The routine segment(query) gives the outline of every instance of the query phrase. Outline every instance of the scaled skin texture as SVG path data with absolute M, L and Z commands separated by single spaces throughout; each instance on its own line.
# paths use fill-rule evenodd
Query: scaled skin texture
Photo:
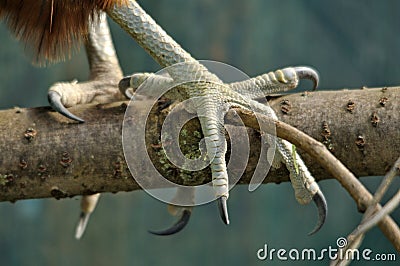
M 75 42 L 88 32 L 90 23 L 95 21 L 99 14 L 100 10 L 104 11 L 142 46 L 162 67 L 166 67 L 181 63 L 187 63 L 181 68 L 171 68 L 168 74 L 175 82 L 191 80 L 197 81 L 182 86 L 182 90 L 174 99 L 178 100 L 187 99 L 195 99 L 189 109 L 198 115 L 206 142 L 207 152 L 215 155 L 211 161 L 212 181 L 218 203 L 221 217 L 224 223 L 229 224 L 227 201 L 229 194 L 229 183 L 225 160 L 226 148 L 226 141 L 223 126 L 223 120 L 230 107 L 235 106 L 261 113 L 277 119 L 275 113 L 269 106 L 261 104 L 253 99 L 260 97 L 260 92 L 252 93 L 255 87 L 265 95 L 272 92 L 284 91 L 297 87 L 300 78 L 312 79 L 316 87 L 319 77 L 313 69 L 306 67 L 291 67 L 275 71 L 235 85 L 231 84 L 225 84 L 215 75 L 195 59 L 178 44 L 134 1 L 86 1 L 82 0 L 74 1 L 10 1 L 0 0 L 0 17 L 4 17 L 8 24 L 18 37 L 25 41 L 32 41 L 39 57 L 50 60 L 62 58 Z M 266 136 L 265 141 L 276 142 L 277 155 L 274 165 L 283 162 L 289 171 L 291 180 L 297 200 L 304 205 L 312 200 L 317 204 L 319 212 L 319 220 L 316 227 L 312 233 L 318 231 L 325 219 L 327 210 L 325 198 L 300 157 L 294 150 L 292 144 L 284 140 L 276 139 Z M 83 123 L 81 118 L 74 116 L 64 107 L 76 104 L 90 102 L 95 98 L 84 93 L 75 100 L 71 99 L 75 93 L 64 92 L 64 88 L 50 89 L 49 96 L 50 103 L 56 110 L 73 119 Z M 175 231 L 181 230 L 188 220 L 189 208 L 184 208 L 182 215 L 184 222 L 178 226 L 174 225 Z M 125 78 L 121 87 L 124 92 Z M 54 14 L 65 14 L 58 17 Z M 33 20 L 39 23 L 29 23 Z M 168 235 L 172 231 L 167 229 Z

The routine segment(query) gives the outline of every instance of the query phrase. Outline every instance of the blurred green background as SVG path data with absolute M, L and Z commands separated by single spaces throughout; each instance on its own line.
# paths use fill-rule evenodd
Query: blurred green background
M 331 246 L 336 249 L 336 238 L 347 235 L 359 222 L 361 217 L 357 212 L 355 203 L 335 180 L 319 182 L 329 203 L 329 214 L 326 224 L 318 234 L 310 237 L 306 234 L 313 228 L 317 215 L 314 206 L 301 206 L 295 200 L 290 184 L 266 184 L 250 194 L 245 186 L 238 186 L 232 190 L 229 205 L 232 225 L 226 227 L 220 220 L 215 203 L 197 207 L 188 226 L 179 234 L 169 237 L 159 237 L 148 234 L 146 229 L 163 229 L 175 220 L 169 216 L 164 205 L 143 192 L 107 194 L 102 197 L 82 240 L 75 241 L 73 234 L 79 213 L 79 198 L 58 200 L 51 199 L 20 201 L 14 204 L 0 203 L 0 265 L 212 265 L 281 265 L 285 263 L 278 260 L 259 261 L 255 253 L 266 244 L 271 248 L 299 249 L 308 248 L 322 249 Z M 332 89 L 400 85 L 400 1 L 352 0 L 323 1 L 311 0 L 224 0 L 220 1 L 204 0 L 150 0 L 139 2 L 184 48 L 197 58 L 221 61 L 239 68 L 251 76 L 288 65 L 310 65 L 317 68 L 321 76 L 321 88 Z M 82 48 L 71 60 L 41 68 L 32 66 L 23 46 L 13 39 L 3 22 L 0 26 L 0 108 L 5 109 L 16 106 L 29 107 L 47 105 L 47 89 L 53 82 L 77 79 L 82 81 L 88 78 L 88 65 Z M 115 45 L 125 74 L 139 71 L 156 71 L 161 68 L 115 24 L 111 23 Z M 375 253 L 396 253 L 398 262 L 400 257 L 378 229 L 373 229 L 367 236 L 361 248 L 370 248 Z M 363 178 L 369 189 L 374 190 L 379 183 L 380 177 Z M 328 263 L 327 259 L 316 262 L 304 261 L 290 262 L 294 265 L 319 265 Z M 371 265 L 377 262 L 360 261 L 353 265 Z M 400 210 L 393 212 L 394 220 L 400 221 Z M 392 195 L 400 186 L 398 181 L 388 194 Z M 399 265 L 394 262 L 385 262 L 389 265 Z

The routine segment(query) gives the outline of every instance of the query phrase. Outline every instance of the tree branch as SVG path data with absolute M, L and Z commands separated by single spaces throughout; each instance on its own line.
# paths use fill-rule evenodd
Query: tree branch
M 97 192 L 114 192 L 141 189 L 131 176 L 125 163 L 122 148 L 121 138 L 123 114 L 126 108 L 126 102 L 95 106 L 91 105 L 81 106 L 71 109 L 74 113 L 85 118 L 87 122 L 83 124 L 75 124 L 47 108 L 21 109 L 17 108 L 0 112 L 0 148 L 2 152 L 0 159 L 0 201 L 14 201 L 20 199 L 50 197 L 60 198 Z M 289 95 L 271 99 L 270 103 L 282 120 L 291 124 L 323 142 L 332 153 L 358 176 L 367 175 L 382 175 L 395 160 L 400 151 L 397 128 L 399 128 L 399 106 L 395 101 L 400 95 L 398 87 L 388 89 L 367 89 L 350 91 L 318 92 Z M 180 184 L 195 185 L 210 181 L 210 174 L 208 169 L 190 174 L 193 178 L 183 179 L 182 174 L 178 169 L 166 168 L 160 158 L 159 129 L 167 113 L 155 110 L 149 117 L 147 130 L 148 152 L 156 168 L 170 180 Z M 301 149 L 307 147 L 312 150 L 313 160 L 307 154 L 302 154 L 311 171 L 317 179 L 331 178 L 330 174 L 321 168 L 320 164 L 324 165 L 328 162 L 334 162 L 334 157 L 322 160 L 328 156 L 317 156 L 321 146 L 312 142 L 296 141 L 302 133 L 288 134 L 291 130 L 283 123 L 276 122 L 278 136 L 288 139 Z M 336 161 L 330 170 L 346 189 L 350 191 L 360 210 L 364 210 L 373 198 L 356 178 L 346 178 L 346 167 L 338 168 Z M 252 152 L 245 172 L 240 183 L 248 183 L 258 160 L 259 152 L 259 134 L 252 129 L 248 129 Z M 397 225 L 387 216 L 381 223 L 386 236 L 392 241 L 398 250 L 400 246 Z M 288 181 L 287 172 L 282 166 L 280 169 L 271 171 L 263 183 Z M 198 148 L 198 138 L 192 137 L 196 134 L 188 134 L 185 138 L 186 146 Z M 185 126 L 189 133 L 198 131 L 200 127 L 197 120 L 192 120 Z M 257 128 L 250 115 L 238 110 L 244 118 L 244 123 L 251 127 Z M 166 103 L 160 102 L 154 109 L 159 109 Z M 135 123 L 141 123 L 133 117 L 128 117 Z
M 122 149 L 121 136 L 122 120 L 127 103 L 122 102 L 104 105 L 85 105 L 72 108 L 72 112 L 84 118 L 88 122 L 81 124 L 74 123 L 47 108 L 19 109 L 0 111 L 0 148 L 2 152 L 0 159 L 1 201 L 14 201 L 20 199 L 52 197 L 60 198 L 96 192 L 114 192 L 141 189 L 131 176 L 125 163 Z M 333 154 L 349 168 L 356 176 L 375 175 L 383 175 L 395 161 L 400 151 L 400 145 L 398 131 L 400 120 L 399 105 L 395 102 L 400 93 L 398 88 L 383 89 L 369 89 L 349 91 L 316 92 L 283 96 L 270 101 L 281 120 L 298 128 L 318 140 L 328 139 L 327 145 L 332 148 Z M 161 148 L 157 146 L 159 138 L 159 126 L 166 114 L 162 112 L 153 112 L 149 119 L 153 125 L 148 127 L 149 143 L 148 151 L 157 169 L 165 173 L 158 157 Z M 258 132 L 248 129 L 252 152 L 245 172 L 239 183 L 248 183 L 258 160 L 259 148 Z M 330 174 L 307 155 L 303 153 L 306 163 L 317 180 L 332 178 Z M 286 168 L 271 170 L 263 183 L 288 181 Z M 198 184 L 199 180 L 209 182 L 209 169 L 192 174 L 194 180 L 185 180 L 186 184 Z M 183 182 L 178 172 L 167 171 L 167 178 L 179 183 Z M 199 123 L 195 120 L 188 123 L 188 129 L 194 131 L 199 130 Z M 371 116 L 374 112 L 379 118 L 376 128 L 371 121 Z M 198 139 L 188 137 L 188 145 L 197 146 Z M 356 104 L 352 112 L 347 111 L 349 99 Z M 387 99 L 383 107 L 380 102 L 383 98 Z M 328 126 L 322 125 L 325 120 Z

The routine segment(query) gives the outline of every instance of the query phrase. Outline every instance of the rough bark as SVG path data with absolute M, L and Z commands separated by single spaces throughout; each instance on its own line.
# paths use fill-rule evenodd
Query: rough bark
M 76 124 L 45 107 L 25 109 L 17 108 L 0 112 L 0 201 L 15 201 L 20 199 L 53 197 L 60 198 L 96 192 L 114 192 L 141 189 L 132 177 L 125 163 L 121 141 L 122 123 L 127 102 L 120 102 L 106 105 L 83 105 L 70 109 L 73 113 L 85 119 L 86 123 Z M 289 123 L 318 140 L 323 141 L 336 157 L 344 163 L 356 176 L 384 175 L 400 154 L 400 104 L 400 88 L 374 89 L 331 91 L 292 94 L 271 99 L 270 103 L 282 121 Z M 161 101 L 149 117 L 147 130 L 148 151 L 156 167 L 170 180 L 188 185 L 211 181 L 209 169 L 187 175 L 172 167 L 165 167 L 164 160 L 160 160 L 159 129 L 166 112 L 157 112 L 166 104 Z M 247 168 L 239 183 L 248 183 L 258 160 L 259 150 L 259 133 L 248 128 L 252 148 Z M 313 161 L 306 154 L 302 154 L 307 164 L 317 180 L 332 178 L 329 174 Z M 263 183 L 288 181 L 288 174 L 285 167 L 270 171 Z M 185 138 L 187 147 L 197 147 L 198 138 L 196 134 L 188 134 Z M 193 119 L 187 126 L 187 132 L 192 133 L 199 130 L 199 123 Z M 139 123 L 133 116 L 128 121 Z

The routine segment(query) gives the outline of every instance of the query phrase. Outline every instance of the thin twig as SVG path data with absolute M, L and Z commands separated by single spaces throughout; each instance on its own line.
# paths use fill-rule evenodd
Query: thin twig
M 287 140 L 306 152 L 323 167 L 335 177 L 349 193 L 358 205 L 359 210 L 362 210 L 372 202 L 373 198 L 369 192 L 355 176 L 334 156 L 329 152 L 323 144 L 317 141 L 306 134 L 287 124 L 281 121 L 273 120 L 267 116 L 258 114 L 257 117 L 251 112 L 237 108 L 236 108 L 228 113 L 226 119 L 234 124 L 237 123 L 237 114 L 241 118 L 245 125 L 254 129 L 259 130 L 259 123 L 275 123 L 277 136 Z M 397 225 L 390 216 L 385 216 L 379 223 L 380 228 L 384 234 L 398 251 L 400 252 L 400 231 Z M 378 205 L 378 209 L 380 209 L 381 205 Z
M 359 235 L 364 233 L 370 229 L 374 226 L 385 216 L 389 214 L 395 209 L 397 208 L 400 202 L 400 190 L 398 190 L 398 192 L 393 196 L 391 200 L 390 200 L 383 206 L 381 210 L 375 213 L 364 222 L 359 225 L 349 236 L 349 241 L 351 238 L 351 240 L 355 238 Z
M 381 210 L 377 211 L 377 205 L 382 199 L 387 190 L 394 179 L 395 176 L 399 174 L 400 164 L 400 157 L 399 157 L 389 172 L 386 174 L 377 190 L 374 195 L 373 199 L 364 214 L 360 224 L 355 230 L 353 230 L 347 238 L 348 244 L 339 251 L 343 253 L 350 249 L 357 249 L 361 245 L 364 238 L 365 233 L 378 223 L 382 218 L 389 214 L 398 206 L 400 199 L 400 189 L 397 193 Z M 339 265 L 343 266 L 348 265 L 351 261 L 347 259 L 338 257 L 337 260 L 332 262 L 331 265 Z
M 339 250 L 337 254 L 341 253 L 345 255 L 347 250 L 351 250 L 358 249 L 362 243 L 363 239 L 364 239 L 365 233 L 375 226 L 387 215 L 394 211 L 398 206 L 400 202 L 400 189 L 392 199 L 385 204 L 379 211 L 374 213 L 373 215 L 368 217 L 364 219 L 361 223 L 347 238 L 348 241 L 346 246 Z M 340 259 L 338 255 L 336 260 L 331 262 L 330 266 L 345 266 L 347 265 L 352 261 L 348 258 L 342 257 Z
M 396 176 L 400 174 L 400 157 L 399 157 L 390 170 L 385 176 L 377 190 L 374 195 L 374 197 L 372 201 L 370 206 L 367 209 L 364 216 L 363 220 L 368 219 L 369 216 L 371 216 L 375 209 L 375 205 L 379 203 L 382 199 L 387 190 L 390 186 Z
M 374 198 L 375 202 L 376 203 L 380 202 L 385 192 L 386 192 L 390 185 L 393 181 L 396 176 L 400 175 L 400 156 L 399 158 L 391 169 L 385 177 L 377 191 Z
M 380 185 L 375 193 L 372 201 L 370 205 L 367 209 L 364 215 L 360 225 L 354 232 L 349 235 L 348 240 L 352 241 L 360 234 L 368 230 L 379 221 L 378 217 L 383 217 L 387 214 L 391 213 L 396 207 L 399 203 L 398 200 L 396 201 L 395 197 L 400 197 L 400 190 L 380 211 L 376 212 L 377 204 L 380 202 L 396 176 L 400 174 L 400 156 L 390 170 L 385 176 L 382 181 Z M 364 227 L 369 229 L 363 229 Z

